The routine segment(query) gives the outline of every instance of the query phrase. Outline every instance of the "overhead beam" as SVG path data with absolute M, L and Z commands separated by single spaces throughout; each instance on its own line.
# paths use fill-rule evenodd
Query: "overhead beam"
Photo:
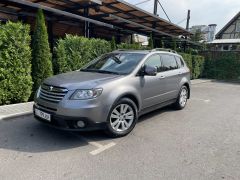
M 126 23 L 135 25 L 136 26 L 149 30 L 153 32 L 156 32 L 160 34 L 172 37 L 176 37 L 172 35 L 158 30 L 151 28 L 147 26 L 145 26 L 141 24 L 128 20 L 111 14 L 110 13 L 109 17 L 116 19 L 120 21 L 126 22 Z
M 27 6 L 38 9 L 42 9 L 46 11 L 60 15 L 61 15 L 76 19 L 83 21 L 87 21 L 100 26 L 104 26 L 110 28 L 114 28 L 114 26 L 110 24 L 101 22 L 96 20 L 95 20 L 85 17 L 71 13 L 64 11 L 56 9 L 46 6 L 36 3 L 28 2 L 30 1 L 20 0 L 7 0 L 8 2 L 12 2 L 18 4 Z
M 172 35 L 168 33 L 163 32 L 149 27 L 143 25 L 138 23 L 133 22 L 123 18 L 110 14 L 109 17 L 113 18 L 120 21 L 128 23 L 128 24 L 132 24 L 138 27 L 138 28 L 140 27 L 144 29 L 150 30 L 152 32 L 159 33 L 155 35 L 157 35 L 166 36 L 178 39 L 180 41 L 184 42 L 188 42 L 192 44 L 194 44 L 199 46 L 199 44 L 197 43 L 195 43 L 186 39 L 183 40 L 178 37 L 179 36 Z M 145 34 L 146 36 L 146 33 Z

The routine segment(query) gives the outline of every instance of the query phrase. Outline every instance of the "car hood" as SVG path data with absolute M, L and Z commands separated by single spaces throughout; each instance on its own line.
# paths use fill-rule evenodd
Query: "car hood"
M 119 78 L 122 76 L 120 75 L 107 74 L 91 72 L 87 72 L 73 71 L 75 72 L 70 72 L 57 75 L 51 77 L 46 79 L 44 82 L 45 84 L 60 87 L 67 88 L 68 90 L 83 89 L 90 89 L 101 86 L 101 84 L 105 83 L 114 79 Z

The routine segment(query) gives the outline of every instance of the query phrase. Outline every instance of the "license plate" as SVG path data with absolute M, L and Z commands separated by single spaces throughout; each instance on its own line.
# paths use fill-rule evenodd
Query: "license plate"
M 51 115 L 42 111 L 38 109 L 35 109 L 35 115 L 50 122 L 51 120 Z

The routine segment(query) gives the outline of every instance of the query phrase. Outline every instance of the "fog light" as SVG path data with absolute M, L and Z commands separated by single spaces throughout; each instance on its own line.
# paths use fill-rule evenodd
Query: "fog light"
M 85 123 L 82 121 L 77 121 L 77 126 L 81 128 L 85 127 Z

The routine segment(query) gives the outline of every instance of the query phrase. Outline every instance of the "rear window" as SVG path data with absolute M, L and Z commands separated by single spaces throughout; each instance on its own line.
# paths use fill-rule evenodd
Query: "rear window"
M 184 64 L 181 58 L 177 56 L 175 56 L 175 58 L 177 62 L 179 68 L 184 67 Z
M 161 55 L 162 63 L 162 71 L 167 71 L 177 69 L 178 67 L 177 63 L 174 57 L 175 56 L 169 55 Z

